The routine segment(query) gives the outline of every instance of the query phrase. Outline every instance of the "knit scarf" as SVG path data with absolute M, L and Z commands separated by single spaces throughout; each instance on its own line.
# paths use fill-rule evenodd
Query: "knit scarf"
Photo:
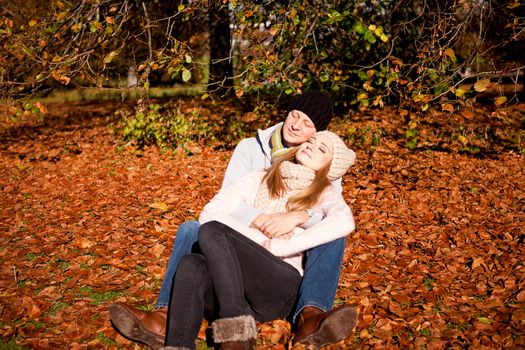
M 271 138 L 270 139 L 271 151 L 271 155 L 272 163 L 277 159 L 285 154 L 289 152 L 290 149 L 286 147 L 283 143 L 282 132 L 282 128 L 283 124 L 281 124 L 272 134 Z
M 265 214 L 282 213 L 287 212 L 286 205 L 292 191 L 302 191 L 309 187 L 315 178 L 315 171 L 302 165 L 286 161 L 280 164 L 280 172 L 288 189 L 284 195 L 276 199 L 271 198 L 266 181 L 262 182 L 259 186 L 255 201 L 255 207 Z

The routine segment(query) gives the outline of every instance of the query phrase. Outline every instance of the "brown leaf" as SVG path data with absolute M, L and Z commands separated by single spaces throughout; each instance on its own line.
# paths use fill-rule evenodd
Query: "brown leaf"
M 40 308 L 39 302 L 35 299 L 31 297 L 27 296 L 23 296 L 22 298 L 26 314 L 31 320 L 36 318 L 40 316 L 42 312 Z

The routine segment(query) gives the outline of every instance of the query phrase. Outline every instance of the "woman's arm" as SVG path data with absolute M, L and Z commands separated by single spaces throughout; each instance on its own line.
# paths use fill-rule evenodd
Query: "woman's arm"
M 280 257 L 284 257 L 300 253 L 317 246 L 348 235 L 355 229 L 355 222 L 351 211 L 341 195 L 336 194 L 332 191 L 327 191 L 323 194 L 319 206 L 325 214 L 325 218 L 315 225 L 301 232 L 294 235 L 289 239 L 271 239 L 270 247 L 269 251 L 275 255 Z
M 231 214 L 235 209 L 241 205 L 246 204 L 253 206 L 257 189 L 264 173 L 265 172 L 252 172 L 242 177 L 230 185 L 220 190 L 203 209 L 198 220 L 202 224 L 211 221 L 218 221 L 234 229 L 255 241 L 259 243 L 268 238 L 258 230 L 249 227 L 249 225 L 238 220 Z

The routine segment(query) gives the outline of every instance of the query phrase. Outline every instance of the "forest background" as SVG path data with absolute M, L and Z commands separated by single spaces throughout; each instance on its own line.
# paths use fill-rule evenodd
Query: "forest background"
M 0 4 L 0 96 L 1 102 L 0 215 L 0 319 L 1 349 L 96 348 L 139 348 L 116 333 L 108 321 L 107 306 L 117 300 L 153 308 L 178 224 L 194 219 L 217 190 L 232 149 L 240 139 L 283 119 L 290 96 L 315 88 L 330 92 L 336 104 L 336 117 L 330 125 L 358 153 L 358 162 L 344 180 L 344 194 L 356 217 L 357 227 L 348 242 L 336 303 L 354 304 L 361 314 L 355 334 L 332 348 L 513 349 L 525 346 L 524 234 L 525 218 L 524 163 L 525 145 L 524 66 L 525 8 L 521 1 L 443 0 L 423 1 L 218 1 L 64 0 L 15 2 L 2 0 Z M 286 348 L 291 335 L 287 322 L 277 321 L 259 326 L 259 348 Z

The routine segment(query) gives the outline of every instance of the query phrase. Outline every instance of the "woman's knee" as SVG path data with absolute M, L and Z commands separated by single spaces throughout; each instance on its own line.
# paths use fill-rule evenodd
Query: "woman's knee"
M 222 227 L 225 225 L 217 221 L 211 221 L 201 225 L 199 232 L 199 244 L 202 249 L 206 250 L 207 247 L 212 248 L 217 245 L 217 239 L 224 234 Z
M 194 274 L 196 270 L 198 270 L 204 263 L 205 265 L 206 261 L 205 257 L 199 254 L 186 254 L 188 255 L 183 255 L 180 260 L 178 268 L 178 273 L 182 271 L 187 270 Z

